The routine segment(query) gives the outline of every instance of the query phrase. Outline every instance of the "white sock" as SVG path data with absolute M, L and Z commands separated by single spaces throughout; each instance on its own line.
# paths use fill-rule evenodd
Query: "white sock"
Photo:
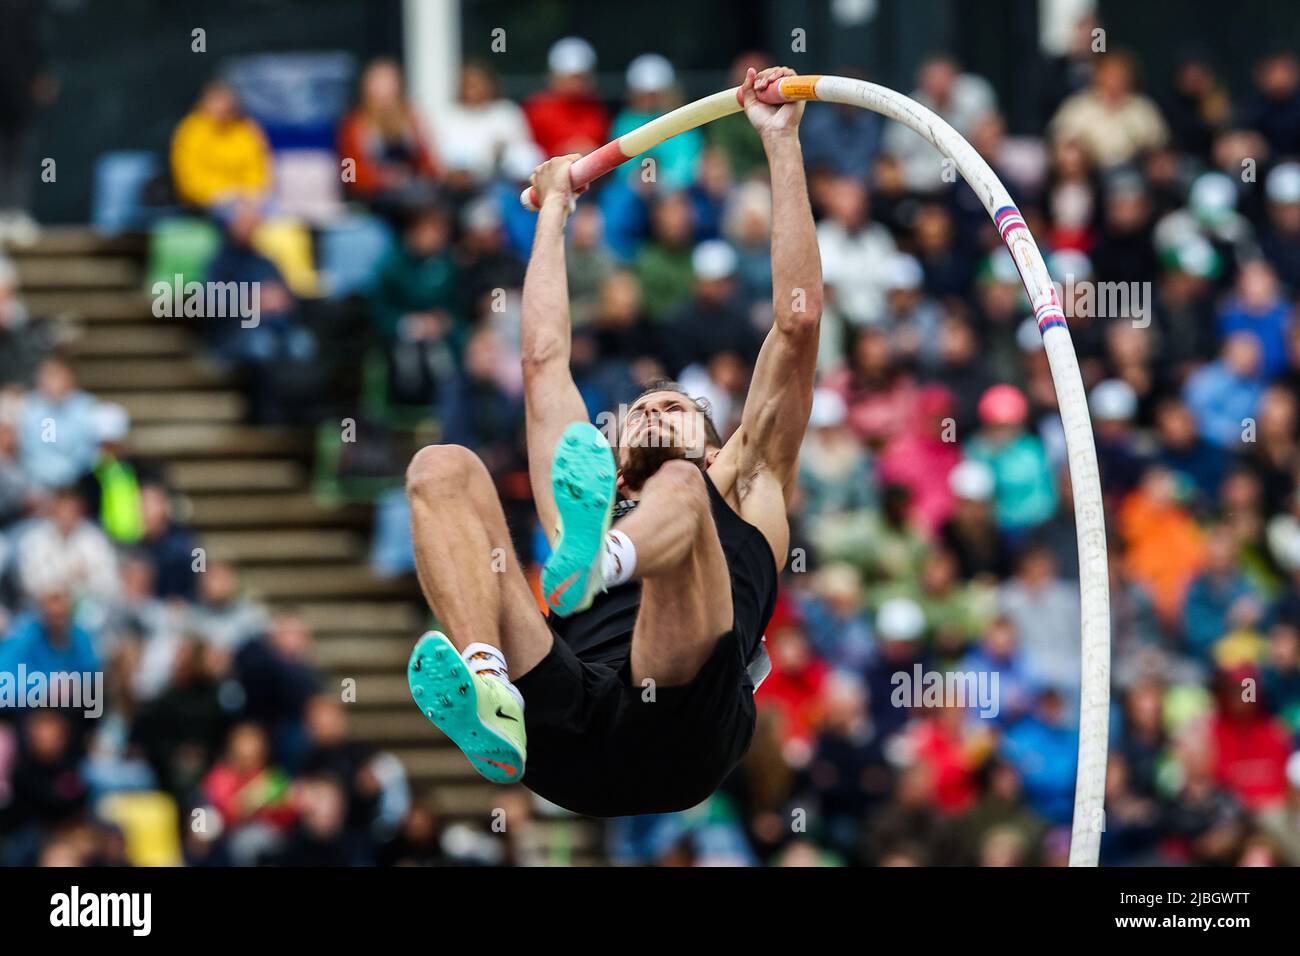
M 503 653 L 493 645 L 481 642 L 474 642 L 467 646 L 462 653 L 462 657 L 474 673 L 497 677 L 501 682 L 517 700 L 522 708 L 524 704 L 522 696 L 509 679 L 508 667 Z
M 607 533 L 605 541 L 605 549 L 602 561 L 602 577 L 605 589 L 625 583 L 632 577 L 636 567 L 636 549 L 631 539 L 622 531 L 615 529 Z

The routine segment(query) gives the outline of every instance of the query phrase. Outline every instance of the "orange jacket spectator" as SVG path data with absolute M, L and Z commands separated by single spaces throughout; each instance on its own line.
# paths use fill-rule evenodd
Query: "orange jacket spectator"
M 338 147 L 340 156 L 355 161 L 354 179 L 347 184 L 350 191 L 361 196 L 370 196 L 403 183 L 411 177 L 437 178 L 440 171 L 426 139 L 417 129 L 414 114 L 409 114 L 411 125 L 406 133 L 399 132 L 391 136 L 376 128 L 357 110 L 345 116 L 339 130 Z
M 429 141 L 414 111 L 403 97 L 401 71 L 393 61 L 384 59 L 370 64 L 362 75 L 357 105 L 341 122 L 338 137 L 339 156 L 353 163 L 352 176 L 346 184 L 350 192 L 361 197 L 371 197 L 384 192 L 403 189 L 417 179 L 433 180 L 439 176 L 440 170 Z
M 1119 509 L 1118 526 L 1126 547 L 1126 570 L 1139 583 L 1146 587 L 1162 620 L 1172 626 L 1181 620 L 1183 602 L 1190 583 L 1205 562 L 1206 548 L 1201 530 L 1188 512 L 1173 498 L 1171 475 L 1154 469 L 1144 481 L 1142 486 L 1128 497 Z

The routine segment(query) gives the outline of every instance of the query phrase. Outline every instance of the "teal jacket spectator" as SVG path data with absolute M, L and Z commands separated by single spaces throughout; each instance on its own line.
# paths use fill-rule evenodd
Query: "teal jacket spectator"
M 1232 630 L 1230 615 L 1238 601 L 1255 597 L 1262 603 L 1262 597 L 1257 595 L 1246 575 L 1234 569 L 1222 575 L 1207 571 L 1197 576 L 1190 585 L 1184 606 L 1184 631 L 1187 651 L 1197 659 L 1207 662 L 1211 661 L 1211 651 L 1215 642 Z
M 642 181 L 652 168 L 658 189 L 672 191 L 685 189 L 694 183 L 705 141 L 701 130 L 694 129 L 670 138 L 628 163 L 625 176 L 633 182 Z M 610 138 L 615 139 L 647 123 L 657 117 L 659 113 L 623 109 L 615 118 Z M 646 166 L 646 159 L 653 159 L 653 166 Z
M 448 248 L 450 225 L 444 211 L 430 208 L 412 218 L 403 233 L 402 241 L 385 256 L 378 267 L 372 298 L 372 319 L 376 329 L 386 341 L 421 339 L 429 337 L 434 326 L 443 326 L 442 334 L 446 334 L 461 316 L 462 303 L 458 291 L 459 271 Z
M 985 463 L 993 470 L 995 478 L 995 511 L 998 525 L 1010 532 L 1029 529 L 1049 519 L 1057 507 L 1057 494 L 1049 462 L 1041 440 L 1034 435 L 1022 433 L 1004 443 L 996 444 L 980 434 L 972 439 L 967 448 L 968 457 Z

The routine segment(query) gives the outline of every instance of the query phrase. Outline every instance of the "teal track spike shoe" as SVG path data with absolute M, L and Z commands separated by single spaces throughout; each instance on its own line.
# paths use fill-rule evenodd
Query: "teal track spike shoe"
M 421 712 L 455 743 L 481 775 L 493 782 L 507 784 L 516 782 L 523 776 L 526 757 L 526 736 L 523 705 L 505 676 L 487 661 L 476 671 L 444 634 L 430 630 L 419 639 L 410 656 L 407 673 L 410 691 Z
M 547 605 L 557 615 L 564 617 L 587 609 L 602 586 L 601 564 L 616 497 L 616 463 L 608 442 L 597 428 L 586 422 L 574 422 L 565 429 L 555 451 L 551 474 L 552 489 L 559 515 L 559 526 L 555 547 L 542 572 L 542 585 Z

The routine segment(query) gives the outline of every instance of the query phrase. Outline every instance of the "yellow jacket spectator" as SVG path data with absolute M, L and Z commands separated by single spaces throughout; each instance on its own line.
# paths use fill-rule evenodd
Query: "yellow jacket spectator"
M 177 195 L 185 203 L 206 208 L 226 201 L 260 197 L 271 188 L 272 156 L 265 136 L 257 123 L 241 114 L 236 92 L 223 81 L 214 81 L 205 88 L 194 110 L 183 119 L 174 132 L 171 149 L 171 168 Z

